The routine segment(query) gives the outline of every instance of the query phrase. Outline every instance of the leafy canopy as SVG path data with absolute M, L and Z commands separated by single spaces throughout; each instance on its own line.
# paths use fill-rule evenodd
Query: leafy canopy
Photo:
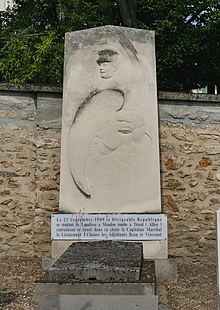
M 220 0 L 160 0 L 156 1 L 152 0 L 58 0 L 17 0 L 13 9 L 1 13 L 0 36 L 0 78 L 2 82 L 55 84 L 62 84 L 62 79 L 64 35 L 66 32 L 110 24 L 154 30 L 156 34 L 156 48 L 158 89 L 163 90 L 186 90 L 212 84 L 220 85 L 220 64 L 219 60 L 220 48 Z

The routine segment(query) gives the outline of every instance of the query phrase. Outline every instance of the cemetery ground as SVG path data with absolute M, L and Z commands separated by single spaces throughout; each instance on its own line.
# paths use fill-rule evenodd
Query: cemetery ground
M 184 310 L 216 310 L 216 266 L 212 263 L 208 264 L 200 261 L 188 261 L 186 262 L 178 262 L 178 276 L 176 282 L 165 283 L 158 285 L 158 294 L 164 310 L 166 309 L 175 310 L 179 309 Z M 20 257 L 2 257 L 0 260 L 0 273 L 1 277 L 0 292 L 0 309 L 5 310 L 31 310 L 35 308 L 32 298 L 33 294 L 33 287 L 34 281 L 40 277 L 44 272 L 41 267 L 41 259 L 36 257 L 32 258 Z

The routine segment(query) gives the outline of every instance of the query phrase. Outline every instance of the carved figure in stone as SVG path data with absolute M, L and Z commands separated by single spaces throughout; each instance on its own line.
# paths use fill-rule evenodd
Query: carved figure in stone
M 94 204 L 106 204 L 106 201 L 111 201 L 111 195 L 119 196 L 118 201 L 122 204 L 128 201 L 137 203 L 145 200 L 146 196 L 146 188 L 142 181 L 147 172 L 148 167 L 144 156 L 147 152 L 151 140 L 150 136 L 146 133 L 145 122 L 140 113 L 133 111 L 127 111 L 123 109 L 126 104 L 124 91 L 117 89 L 106 89 L 95 93 L 84 101 L 77 112 L 72 125 L 69 138 L 70 168 L 72 176 L 78 188 L 82 194 L 94 201 Z M 118 52 L 110 49 L 99 50 L 97 62 L 100 69 L 100 74 L 102 79 L 111 79 L 114 75 L 117 69 L 117 62 Z M 133 188 L 138 188 L 135 192 L 131 192 Z
M 105 49 L 98 52 L 99 56 L 99 57 L 97 60 L 97 62 L 100 68 L 100 73 L 102 78 L 104 79 L 108 79 L 112 77 L 115 73 L 117 69 L 117 58 L 118 52 L 115 51 L 111 49 Z
M 146 188 L 142 181 L 148 171 L 148 166 L 144 157 L 148 151 L 150 146 L 151 140 L 150 135 L 146 133 L 145 122 L 140 113 L 133 111 L 126 111 L 125 93 L 120 89 L 114 89 L 109 88 L 95 92 L 83 102 L 77 112 L 74 119 L 70 130 L 69 141 L 69 163 L 72 176 L 76 185 L 81 193 L 95 204 L 105 204 L 112 200 L 111 195 L 115 196 L 121 205 L 129 202 L 138 204 L 146 199 Z M 98 57 L 97 61 L 102 79 L 111 79 L 117 71 L 117 62 L 118 52 L 112 49 L 105 49 L 98 52 Z
M 156 84 L 154 46 L 154 34 L 149 31 L 137 30 L 120 27 L 107 26 L 94 29 L 66 34 L 65 53 L 62 129 L 60 201 L 60 208 L 61 212 L 86 213 L 108 213 L 157 212 L 161 210 L 160 192 L 159 161 Z
M 123 93 L 119 91 L 113 90 L 106 90 L 99 92 L 94 95 L 86 100 L 81 108 L 79 109 L 71 128 L 69 139 L 70 167 L 73 178 L 79 190 L 84 194 L 89 197 L 91 196 L 91 189 L 89 188 L 88 181 L 89 176 L 86 170 L 85 164 L 89 149 L 91 145 L 92 141 L 94 137 L 105 125 L 111 115 L 120 110 L 123 105 L 124 99 Z

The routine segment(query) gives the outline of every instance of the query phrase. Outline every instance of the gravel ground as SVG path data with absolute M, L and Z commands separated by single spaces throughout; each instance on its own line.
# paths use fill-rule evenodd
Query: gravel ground
M 0 288 L 0 309 L 6 310 L 31 310 L 35 308 L 35 306 L 32 302 L 33 284 L 36 279 L 40 277 L 43 273 L 41 266 L 41 259 L 34 257 L 35 258 L 13 257 L 5 257 L 0 259 L 0 273 L 1 277 Z
M 164 310 L 168 309 L 171 310 L 216 310 L 216 273 L 214 264 L 207 265 L 200 263 L 178 263 L 178 277 L 177 282 L 174 282 L 158 285 L 158 294 Z M 31 310 L 36 308 L 32 301 L 33 285 L 34 281 L 40 277 L 43 273 L 41 266 L 41 260 L 38 258 L 28 258 L 8 257 L 6 258 L 0 258 L 0 273 L 1 277 L 0 288 L 0 309 L 5 310 Z
M 200 263 L 182 263 L 178 265 L 178 271 L 177 282 L 172 282 L 165 285 L 159 285 L 158 290 L 158 294 L 160 297 L 160 302 L 166 306 L 171 310 L 175 310 L 179 309 L 184 310 L 217 310 L 216 294 L 217 296 L 217 284 L 216 267 L 212 264 L 209 265 Z M 166 307 L 163 309 L 166 310 Z

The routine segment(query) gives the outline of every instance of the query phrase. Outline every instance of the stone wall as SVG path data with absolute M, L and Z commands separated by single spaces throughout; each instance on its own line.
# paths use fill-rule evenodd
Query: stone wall
M 58 211 L 59 185 L 60 157 L 61 112 L 62 102 L 62 98 L 61 89 L 42 87 L 0 85 L 0 106 L 1 160 L 0 183 L 1 187 L 0 194 L 0 255 L 31 255 L 46 256 L 50 251 L 50 214 Z
M 58 211 L 60 158 L 61 109 L 62 103 L 62 90 L 58 88 L 45 87 L 0 85 L 1 150 L 0 193 L 0 255 L 32 255 L 45 256 L 50 254 L 50 215 Z M 220 195 L 220 145 L 219 141 L 220 131 L 220 97 L 216 95 L 165 93 L 159 93 L 159 100 L 161 161 L 161 181 L 163 204 L 164 211 L 169 214 L 169 251 L 170 255 L 197 260 L 205 259 L 215 261 L 215 225 L 214 221 L 215 211 L 219 207 Z
M 210 95 L 195 95 L 162 93 L 159 97 L 160 123 L 161 166 L 162 174 L 162 194 L 164 210 L 169 214 L 169 251 L 171 255 L 183 257 L 189 257 L 195 260 L 199 260 L 205 257 L 209 260 L 215 260 L 215 212 L 220 206 L 220 139 L 220 96 Z

